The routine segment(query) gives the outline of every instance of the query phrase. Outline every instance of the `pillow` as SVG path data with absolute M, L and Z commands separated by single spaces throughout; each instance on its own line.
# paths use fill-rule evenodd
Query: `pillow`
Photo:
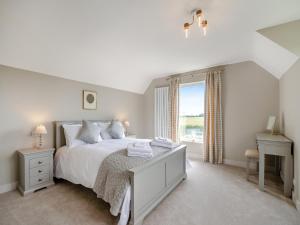
M 66 142 L 66 146 L 70 148 L 73 147 L 78 146 L 76 145 L 84 144 L 84 142 L 78 139 L 79 134 L 82 127 L 82 125 L 80 124 L 65 124 L 63 125 Z
M 100 133 L 99 132 L 98 141 L 99 142 L 103 140 Z M 100 125 L 96 122 L 93 123 L 98 126 Z M 101 126 L 100 129 L 101 130 Z M 100 132 L 101 132 L 102 131 L 100 131 Z
M 123 125 L 122 122 L 118 121 L 113 121 L 111 127 L 110 132 L 111 136 L 115 139 L 121 139 L 125 137 L 125 130 Z
M 99 136 L 101 129 L 98 125 L 92 122 L 86 121 L 84 119 L 83 124 L 83 125 L 79 135 L 79 139 L 87 143 L 91 144 L 98 143 L 99 141 Z
M 107 139 L 112 139 L 112 137 L 110 133 L 111 126 L 111 122 L 98 122 L 98 125 L 101 129 L 100 134 L 102 138 L 102 139 L 106 140 Z

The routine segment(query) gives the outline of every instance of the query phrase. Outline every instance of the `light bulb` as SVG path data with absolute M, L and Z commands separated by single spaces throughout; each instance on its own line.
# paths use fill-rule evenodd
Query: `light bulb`
M 201 27 L 202 21 L 202 16 L 198 17 L 198 26 Z
M 201 9 L 196 11 L 196 15 L 198 22 L 198 26 L 201 27 L 202 26 L 203 16 L 202 10 Z
M 185 37 L 187 40 L 189 33 L 189 29 L 185 29 Z
M 207 30 L 207 28 L 205 27 L 203 27 L 203 32 L 204 36 L 206 36 Z
M 189 23 L 185 23 L 184 26 L 185 38 L 187 39 L 189 34 L 190 24 Z
M 203 20 L 201 25 L 202 25 L 203 32 L 204 36 L 206 36 L 208 23 L 207 24 L 207 20 Z

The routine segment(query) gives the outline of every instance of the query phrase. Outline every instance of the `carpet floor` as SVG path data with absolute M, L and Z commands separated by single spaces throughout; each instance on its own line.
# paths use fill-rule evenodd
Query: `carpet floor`
M 236 167 L 212 165 L 196 161 L 192 161 L 192 168 L 188 168 L 188 178 L 183 182 L 145 218 L 144 225 L 300 225 L 300 215 L 292 204 L 287 201 L 264 192 L 259 191 L 257 185 L 245 180 L 245 171 Z M 23 197 L 16 191 L 9 192 L 0 195 L 0 225 L 7 225 L 112 225 L 116 224 L 118 219 L 110 215 L 108 205 L 96 197 L 92 191 L 81 186 L 72 184 L 68 182 L 60 182 L 53 186 L 30 195 Z

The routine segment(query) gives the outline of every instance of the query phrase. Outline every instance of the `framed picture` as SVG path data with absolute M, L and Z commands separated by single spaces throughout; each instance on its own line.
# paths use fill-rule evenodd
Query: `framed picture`
M 275 126 L 276 121 L 276 117 L 274 116 L 269 116 L 267 127 L 266 129 L 272 133 L 273 135 Z
M 83 109 L 94 110 L 98 109 L 97 108 L 97 93 L 93 91 L 83 90 Z

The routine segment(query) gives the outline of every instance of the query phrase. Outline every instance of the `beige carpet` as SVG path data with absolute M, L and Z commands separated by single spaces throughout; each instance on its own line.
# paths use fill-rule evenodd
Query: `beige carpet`
M 246 181 L 244 170 L 227 166 L 216 166 L 194 161 L 192 164 L 192 168 L 188 170 L 188 179 L 179 185 L 176 190 L 169 195 L 144 221 L 144 225 L 270 225 L 300 225 L 300 215 L 292 205 L 267 193 L 260 192 L 255 184 Z M 116 224 L 117 219 L 109 214 L 108 205 L 96 198 L 93 192 L 78 185 L 74 185 L 67 182 L 61 182 L 52 187 L 27 196 L 23 197 L 16 191 L 0 195 L 0 224 L 7 225 L 78 225 L 109 225 Z

